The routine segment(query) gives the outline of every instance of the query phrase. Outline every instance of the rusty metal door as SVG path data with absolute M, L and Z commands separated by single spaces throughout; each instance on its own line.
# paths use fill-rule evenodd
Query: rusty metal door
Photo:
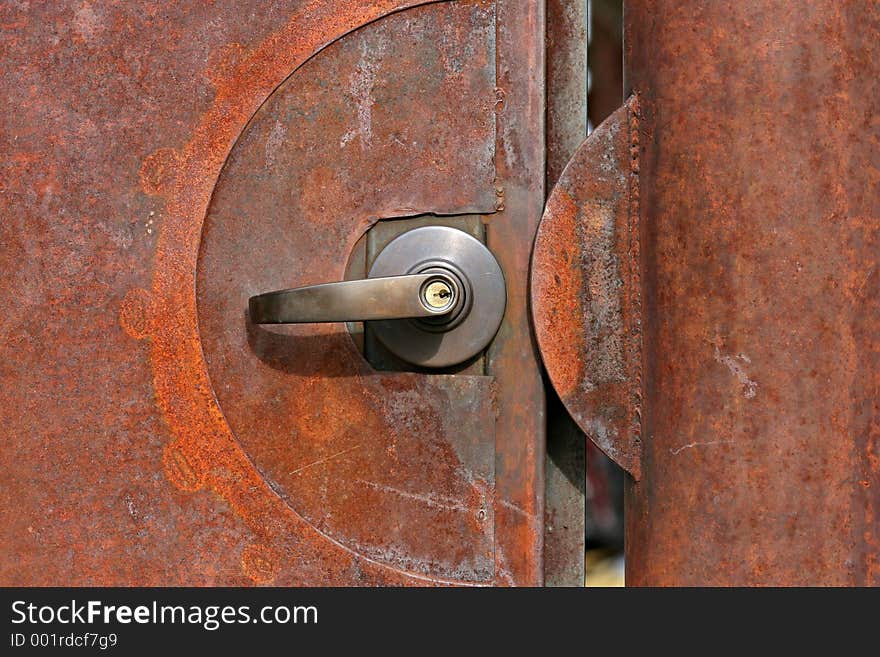
M 794 12 L 787 3 L 635 0 L 625 3 L 626 102 L 572 154 L 584 130 L 583 4 L 521 0 L 291 0 L 283 2 L 5 4 L 0 9 L 3 65 L 0 290 L 3 299 L 0 410 L 4 447 L 1 465 L 2 584 L 404 584 L 533 585 L 570 579 L 584 553 L 576 531 L 549 533 L 580 512 L 562 475 L 548 466 L 545 542 L 545 400 L 537 351 L 562 402 L 581 429 L 627 473 L 627 569 L 630 584 L 877 584 L 880 579 L 878 420 L 878 143 L 878 5 L 822 0 Z M 271 324 L 281 316 L 251 299 L 268 291 L 371 277 L 389 284 L 426 285 L 435 245 L 420 246 L 426 269 L 385 272 L 388 251 L 430 226 L 494 254 L 506 289 L 499 329 L 476 354 L 455 363 L 406 359 L 376 323 Z M 443 277 L 437 297 L 457 299 L 459 279 Z
M 526 313 L 530 245 L 544 202 L 544 4 L 526 1 L 290 0 L 283 2 L 86 3 L 3 4 L 2 147 L 0 253 L 3 352 L 0 404 L 4 441 L 0 494 L 3 584 L 199 585 L 240 584 L 538 584 L 542 583 L 544 392 Z M 491 346 L 462 365 L 433 371 L 410 367 L 389 356 L 361 324 L 320 324 L 272 327 L 251 324 L 246 313 L 249 296 L 272 289 L 364 277 L 377 253 L 397 235 L 421 225 L 452 225 L 487 245 L 502 267 L 507 289 L 507 312 Z

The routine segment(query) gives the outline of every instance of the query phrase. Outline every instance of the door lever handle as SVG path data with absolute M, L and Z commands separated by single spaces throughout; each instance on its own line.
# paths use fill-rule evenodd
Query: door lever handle
M 255 324 L 274 324 L 369 321 L 372 335 L 393 354 L 403 361 L 427 368 L 447 367 L 464 362 L 480 353 L 491 341 L 501 325 L 506 305 L 505 280 L 499 264 L 483 243 L 465 232 L 446 226 L 423 226 L 398 235 L 376 256 L 365 279 L 322 284 L 264 293 L 249 298 L 249 320 Z
M 455 307 L 460 291 L 454 279 L 441 271 L 415 274 L 372 278 L 314 285 L 259 294 L 249 299 L 249 313 L 251 321 L 256 324 L 344 322 L 425 318 L 445 315 Z

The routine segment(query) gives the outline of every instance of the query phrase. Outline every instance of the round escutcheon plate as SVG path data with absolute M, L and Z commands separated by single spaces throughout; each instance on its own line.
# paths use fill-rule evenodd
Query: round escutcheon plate
M 396 238 L 376 257 L 369 274 L 370 278 L 421 273 L 440 272 L 453 275 L 461 292 L 452 311 L 443 321 L 436 318 L 380 321 L 371 324 L 383 345 L 401 359 L 420 366 L 434 368 L 446 367 L 466 361 L 479 353 L 491 342 L 501 323 L 506 305 L 505 282 L 501 268 L 492 254 L 480 241 L 460 230 L 444 226 L 430 226 L 414 229 Z

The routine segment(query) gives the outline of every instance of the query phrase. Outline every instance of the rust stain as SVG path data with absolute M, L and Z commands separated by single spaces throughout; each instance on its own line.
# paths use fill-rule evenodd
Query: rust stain
M 143 288 L 137 288 L 127 292 L 121 303 L 119 313 L 119 320 L 122 327 L 129 336 L 138 340 L 146 338 L 150 336 L 154 319 L 154 306 L 152 294 Z
M 551 216 L 556 220 L 544 226 L 541 238 L 547 249 L 552 249 L 553 268 L 532 268 L 532 284 L 540 286 L 541 294 L 556 301 L 550 308 L 542 306 L 536 311 L 541 313 L 540 323 L 554 333 L 542 345 L 542 357 L 545 363 L 549 362 L 554 364 L 552 376 L 555 389 L 562 398 L 567 398 L 576 393 L 584 379 L 582 350 L 581 279 L 583 275 L 580 251 L 581 247 L 575 237 L 577 231 L 575 224 L 578 211 L 575 200 L 563 189 L 559 189 L 548 201 L 544 216 Z
M 488 355 L 487 372 L 497 378 L 499 413 L 496 432 L 495 527 L 496 580 L 500 584 L 541 585 L 544 580 L 543 516 L 546 431 L 544 388 L 533 337 L 529 329 L 528 278 L 530 249 L 545 201 L 545 145 L 544 126 L 546 99 L 544 82 L 546 23 L 545 3 L 520 0 L 500 0 L 495 3 L 497 15 L 497 141 L 496 154 L 497 184 L 504 189 L 503 212 L 487 222 L 487 242 L 501 264 L 508 287 L 508 304 L 505 320 Z M 502 503 L 509 502 L 526 511 L 526 516 L 513 512 Z
M 551 193 L 538 232 L 532 257 L 531 294 L 535 331 L 544 364 L 557 393 L 579 426 L 605 453 L 638 480 L 640 473 L 642 383 L 641 300 L 642 296 L 639 211 L 638 100 L 634 95 L 587 138 L 569 162 Z
M 877 166 L 880 126 L 875 119 L 880 88 L 879 5 L 855 1 L 819 0 L 796 12 L 778 2 L 721 3 L 631 0 L 625 13 L 625 79 L 640 96 L 640 208 L 646 308 L 642 329 L 645 356 L 642 479 L 630 483 L 627 495 L 627 585 L 880 585 L 880 517 L 878 511 L 880 420 L 880 283 L 876 274 L 880 233 L 880 173 Z
M 153 195 L 160 195 L 174 184 L 174 177 L 182 163 L 180 154 L 172 148 L 163 148 L 156 151 L 144 159 L 140 171 L 140 177 L 141 187 L 146 194 Z
M 263 545 L 253 544 L 246 547 L 243 551 L 241 558 L 242 567 L 245 573 L 255 582 L 262 585 L 271 584 L 278 574 L 280 569 L 277 563 L 279 556 L 270 549 Z
M 394 216 L 402 206 L 414 212 L 453 212 L 465 206 L 492 211 L 492 113 L 484 102 L 494 86 L 492 7 L 461 1 L 414 10 L 375 23 L 326 48 L 276 90 L 240 136 L 220 176 L 202 230 L 196 290 L 201 349 L 218 404 L 242 449 L 283 502 L 323 536 L 386 565 L 469 583 L 491 581 L 492 515 L 475 523 L 482 480 L 492 489 L 494 415 L 489 380 L 371 371 L 342 325 L 318 325 L 277 328 L 247 326 L 242 315 L 248 295 L 263 290 L 340 279 L 353 244 L 377 217 Z M 367 95 L 373 100 L 369 116 L 370 149 L 344 137 L 365 127 L 363 107 Z M 452 513 L 430 500 L 453 499 L 471 514 Z M 453 75 L 443 67 L 422 68 L 425 61 L 461 61 Z M 414 32 L 439 35 L 414 46 L 406 37 Z M 432 162 L 442 157 L 448 172 L 437 174 Z M 370 489 L 357 484 L 359 478 L 378 484 Z
M 587 3 L 571 2 L 564 0 L 548 0 L 546 4 L 547 20 L 546 61 L 547 77 L 546 81 L 547 93 L 546 123 L 547 145 L 547 184 L 551 187 L 556 183 L 565 166 L 587 134 L 588 123 L 587 110 L 588 81 L 587 76 L 587 59 L 589 12 Z
M 188 459 L 185 453 L 180 450 L 176 445 L 169 445 L 164 451 L 163 461 L 165 466 L 165 473 L 170 482 L 183 491 L 193 492 L 202 488 L 204 484 L 204 477 L 197 473 Z
M 542 199 L 541 142 L 532 139 L 542 119 L 541 8 L 533 3 L 289 0 L 242 12 L 242 3 L 218 1 L 210 6 L 180 2 L 171 12 L 151 3 L 115 3 L 68 22 L 69 10 L 52 3 L 3 9 L 17 26 L 0 81 L 15 101 L 4 115 L 12 153 L 3 170 L 1 203 L 13 220 L 3 225 L 2 268 L 10 274 L 0 292 L 25 303 L 0 326 L 7 350 L 1 410 L 20 469 L 34 475 L 21 487 L 0 487 L 0 508 L 11 509 L 18 493 L 27 506 L 7 522 L 14 537 L 0 566 L 4 582 L 103 584 L 442 584 L 541 583 L 541 382 L 531 348 L 524 295 L 527 251 Z M 283 286 L 287 275 L 331 279 L 340 274 L 349 250 L 373 222 L 417 213 L 482 214 L 513 285 L 505 329 L 486 361 L 490 376 L 433 377 L 371 371 L 339 326 L 296 335 L 254 331 L 242 317 L 249 286 Z M 220 215 L 245 221 L 253 200 L 234 180 L 272 180 L 269 221 L 292 217 L 286 184 L 298 138 L 346 128 L 299 159 L 307 189 L 296 198 L 307 230 L 266 235 L 265 242 L 304 245 L 307 257 L 258 267 L 269 279 L 249 278 Z M 259 117 L 274 114 L 289 78 L 312 85 L 291 115 L 277 114 L 265 133 Z M 228 316 L 197 300 L 218 290 L 200 285 L 205 273 L 236 306 Z M 258 394 L 266 381 L 281 391 L 322 395 L 322 402 Z M 214 376 L 214 370 L 245 355 L 248 376 Z M 347 48 L 368 38 L 361 68 L 348 67 Z M 359 478 L 375 483 L 350 510 L 344 506 Z M 270 408 L 271 426 L 241 407 L 256 399 Z M 234 333 L 241 349 L 222 353 L 223 338 Z M 504 115 L 494 111 L 500 85 L 505 87 Z M 395 38 L 407 29 L 436 39 Z M 503 221 L 489 225 L 503 206 Z
M 240 131 L 265 98 L 309 55 L 339 36 L 394 9 L 421 3 L 368 3 L 322 3 L 311 7 L 315 13 L 294 14 L 286 28 L 249 53 L 236 47 L 216 57 L 222 70 L 207 75 L 216 85 L 215 100 L 188 143 L 176 150 L 164 149 L 145 160 L 140 173 L 144 191 L 165 197 L 164 221 L 159 232 L 152 297 L 156 318 L 150 342 L 158 402 L 175 437 L 174 448 L 166 453 L 166 471 L 174 484 L 188 491 L 203 485 L 221 496 L 244 519 L 267 548 L 281 555 L 290 554 L 289 536 L 298 536 L 297 552 L 309 552 L 339 572 L 347 572 L 355 562 L 363 580 L 390 583 L 468 583 L 466 570 L 451 570 L 449 578 L 422 573 L 429 565 L 403 555 L 396 550 L 373 548 L 343 536 L 332 537 L 314 521 L 306 521 L 251 464 L 219 406 L 206 371 L 193 294 L 203 219 L 218 173 Z M 324 386 L 323 398 L 334 410 L 324 418 L 338 418 L 340 435 L 346 435 L 351 421 L 369 424 L 375 408 L 382 409 L 385 403 L 370 395 L 361 400 L 345 392 L 346 399 L 337 398 L 346 389 L 336 381 L 332 387 Z M 354 445 L 293 469 L 289 474 L 308 473 L 308 500 L 322 489 L 311 468 L 320 465 L 323 470 L 358 448 Z M 360 98 L 358 114 L 362 145 L 372 146 L 371 98 Z M 333 248 L 349 249 L 366 223 L 360 220 Z M 318 396 L 304 396 L 310 405 L 301 416 L 306 419 L 319 413 Z M 348 367 L 327 362 L 318 367 L 322 377 L 333 376 L 333 369 Z M 467 520 L 473 531 L 486 533 L 485 516 L 481 521 Z M 313 213 L 316 218 L 339 215 L 317 205 Z M 377 426 L 370 430 L 375 437 L 387 436 L 389 427 Z M 336 264 L 344 261 L 325 251 L 322 260 Z M 331 426 L 326 421 L 313 433 L 322 437 Z M 130 319 L 136 303 L 127 303 L 123 314 Z M 252 565 L 245 568 L 252 578 L 263 569 Z M 375 81 L 375 64 L 363 74 Z M 432 394 L 426 388 L 417 394 L 423 401 Z M 357 81 L 356 92 L 373 93 Z M 325 185 L 315 184 L 314 189 L 326 195 Z M 315 268 L 303 267 L 305 275 L 314 275 Z M 274 161 L 281 142 L 270 152 Z M 326 328 L 316 328 L 317 334 L 327 334 Z M 494 202 L 491 186 L 486 196 Z M 394 566 L 378 562 L 389 558 Z M 356 364 L 356 375 L 364 365 Z
M 294 70 L 321 47 L 356 28 L 400 8 L 420 2 L 316 2 L 294 13 L 285 27 L 246 55 L 236 48 L 219 55 L 220 63 L 208 75 L 216 85 L 214 102 L 195 129 L 191 140 L 178 150 L 163 149 L 145 160 L 142 170 L 144 193 L 161 195 L 166 199 L 165 220 L 159 235 L 152 293 L 160 323 L 155 324 L 150 347 L 158 402 L 176 438 L 175 447 L 166 455 L 166 471 L 175 484 L 189 491 L 198 485 L 190 463 L 211 463 L 204 484 L 222 496 L 268 546 L 285 544 L 285 534 L 307 535 L 316 554 L 326 551 L 326 543 L 280 500 L 257 473 L 237 443 L 214 398 L 201 355 L 194 296 L 196 263 L 202 224 L 215 181 L 237 135 L 262 102 Z M 401 582 L 413 578 L 364 559 L 361 568 L 384 580 Z M 243 558 L 248 575 L 259 581 L 264 569 Z M 333 559 L 338 563 L 349 564 L 355 555 L 339 549 Z

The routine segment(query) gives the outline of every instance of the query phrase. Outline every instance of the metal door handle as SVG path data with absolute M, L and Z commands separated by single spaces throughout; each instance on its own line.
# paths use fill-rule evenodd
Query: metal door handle
M 457 284 L 452 277 L 440 272 L 424 273 L 321 284 L 260 294 L 249 299 L 249 314 L 252 322 L 258 324 L 271 324 L 364 321 L 424 318 L 445 315 L 453 309 L 460 294 Z
M 480 353 L 490 342 L 501 324 L 506 304 L 506 291 L 502 270 L 492 254 L 480 241 L 461 231 L 447 226 L 425 226 L 408 231 L 391 241 L 376 257 L 367 279 L 315 285 L 260 294 L 249 299 L 249 319 L 256 324 L 370 321 L 371 331 L 384 346 L 402 360 L 424 367 L 446 367 L 463 362 Z

